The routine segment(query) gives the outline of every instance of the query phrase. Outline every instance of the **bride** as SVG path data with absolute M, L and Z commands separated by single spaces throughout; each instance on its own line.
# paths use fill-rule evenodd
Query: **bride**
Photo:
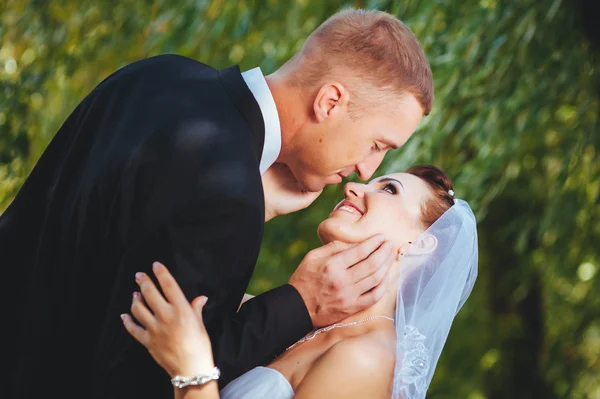
M 154 358 L 172 378 L 176 399 L 222 398 L 226 399 L 347 398 L 424 398 L 454 318 L 470 294 L 477 275 L 477 238 L 475 217 L 467 203 L 454 197 L 453 186 L 446 174 L 434 166 L 415 166 L 404 173 L 392 174 L 375 179 L 368 184 L 348 183 L 345 187 L 345 198 L 319 226 L 318 233 L 324 245 L 344 247 L 348 244 L 358 243 L 376 234 L 382 234 L 396 246 L 397 260 L 388 273 L 388 291 L 380 302 L 333 325 L 316 330 L 291 346 L 265 367 L 258 367 L 233 380 L 219 394 L 216 382 L 218 371 L 213 362 L 211 345 L 202 321 L 202 309 L 208 298 L 199 296 L 190 305 L 180 288 L 164 266 L 155 263 L 154 271 L 164 296 L 146 274 L 138 273 L 135 277 L 142 293 L 135 293 L 131 310 L 139 325 L 128 315 L 122 315 L 125 327 L 132 336 L 146 347 Z

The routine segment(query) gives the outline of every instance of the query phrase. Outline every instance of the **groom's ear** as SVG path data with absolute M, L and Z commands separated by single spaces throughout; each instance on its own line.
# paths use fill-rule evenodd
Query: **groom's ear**
M 349 93 L 341 83 L 335 82 L 329 83 L 322 86 L 318 92 L 313 105 L 313 108 L 317 122 L 320 123 L 331 117 L 334 117 L 341 114 L 342 112 L 346 112 L 349 99 Z
M 412 255 L 426 255 L 431 253 L 437 248 L 438 242 L 437 238 L 431 234 L 422 234 L 415 242 L 410 245 L 408 249 L 407 254 Z

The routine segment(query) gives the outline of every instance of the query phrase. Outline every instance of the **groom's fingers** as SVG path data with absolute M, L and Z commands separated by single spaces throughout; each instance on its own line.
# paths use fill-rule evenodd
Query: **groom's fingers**
M 393 246 L 389 243 L 384 243 L 384 235 L 376 235 L 361 243 L 353 245 L 335 242 L 308 253 L 290 279 L 289 283 L 298 290 L 306 305 L 314 326 L 319 327 L 331 324 L 362 309 L 357 309 L 357 299 L 367 291 L 379 284 L 390 265 L 384 265 L 391 255 Z M 375 294 L 371 294 L 362 299 L 361 303 L 368 302 L 370 298 L 377 297 L 379 290 L 375 290 Z
M 369 238 L 361 243 L 350 247 L 339 253 L 335 257 L 335 262 L 345 266 L 345 268 L 351 268 L 370 257 L 373 254 L 382 251 L 391 251 L 391 245 L 384 242 L 385 238 L 383 235 L 379 234 Z M 381 254 L 379 254 L 380 258 Z
M 362 295 L 374 289 L 380 285 L 384 280 L 387 276 L 390 268 L 393 262 L 393 256 L 383 261 L 379 264 L 379 268 L 374 272 L 361 280 L 355 283 L 355 293 L 358 295 Z
M 316 258 L 320 258 L 331 257 L 349 249 L 350 248 L 354 247 L 354 244 L 350 244 L 339 241 L 333 241 L 323 246 L 309 252 L 307 256 L 310 256 Z
M 393 245 L 390 241 L 386 241 L 368 256 L 367 258 L 353 266 L 348 270 L 351 274 L 350 281 L 358 286 L 361 294 L 371 289 L 383 279 L 394 259 Z
M 384 278 L 379 284 L 369 291 L 359 296 L 356 302 L 357 311 L 370 307 L 379 302 L 385 295 L 389 278 L 387 274 Z

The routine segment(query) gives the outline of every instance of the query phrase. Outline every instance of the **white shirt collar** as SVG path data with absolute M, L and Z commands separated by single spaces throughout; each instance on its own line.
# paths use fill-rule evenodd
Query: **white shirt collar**
M 258 103 L 265 125 L 265 134 L 263 151 L 260 163 L 260 170 L 261 176 L 275 162 L 279 155 L 281 148 L 281 131 L 279 118 L 275 102 L 260 67 L 256 67 L 242 73 L 242 77 Z

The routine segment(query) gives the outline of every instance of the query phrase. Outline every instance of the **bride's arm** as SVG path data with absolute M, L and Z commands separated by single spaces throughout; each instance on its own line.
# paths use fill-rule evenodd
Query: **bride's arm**
M 296 390 L 294 399 L 307 399 L 319 397 L 335 399 L 340 398 L 383 398 L 387 399 L 391 397 L 391 382 L 393 377 L 394 355 L 391 350 L 368 338 L 360 337 L 342 341 L 335 345 L 322 356 L 309 371 Z
M 175 389 L 174 399 L 219 399 L 219 394 L 217 382 L 213 381 L 208 383 L 201 387 L 189 387 L 182 389 Z
M 126 329 L 138 342 L 145 346 L 154 359 L 173 379 L 176 375 L 189 376 L 212 370 L 215 366 L 212 351 L 211 343 L 202 319 L 202 310 L 206 302 L 207 297 L 198 297 L 190 304 L 175 280 L 163 265 L 155 263 L 153 269 L 161 288 L 164 293 L 164 297 L 148 276 L 143 273 L 136 273 L 136 281 L 140 287 L 141 293 L 134 293 L 131 311 L 141 326 L 135 323 L 129 314 L 121 315 Z M 218 385 L 216 381 L 211 381 L 201 386 L 191 386 L 183 389 L 175 388 L 174 399 L 219 399 Z

